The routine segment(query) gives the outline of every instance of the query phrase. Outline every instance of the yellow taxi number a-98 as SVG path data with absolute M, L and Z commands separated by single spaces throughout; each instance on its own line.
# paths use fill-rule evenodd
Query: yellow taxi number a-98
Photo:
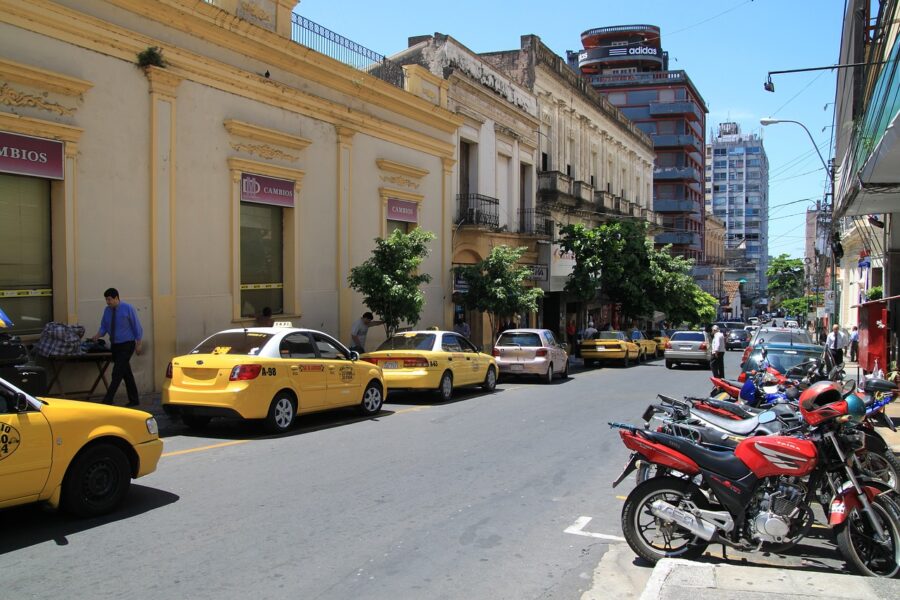
M 263 367 L 260 372 L 261 377 L 262 376 L 275 376 L 276 374 L 276 368 L 272 367 Z

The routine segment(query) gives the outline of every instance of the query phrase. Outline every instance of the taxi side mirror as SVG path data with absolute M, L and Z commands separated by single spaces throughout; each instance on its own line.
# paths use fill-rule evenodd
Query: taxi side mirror
M 351 350 L 349 355 L 351 361 L 356 361 L 360 359 L 360 356 L 358 352 L 354 350 Z
M 27 411 L 29 407 L 25 393 L 16 393 L 14 398 L 14 402 L 15 412 L 19 413 L 23 413 Z

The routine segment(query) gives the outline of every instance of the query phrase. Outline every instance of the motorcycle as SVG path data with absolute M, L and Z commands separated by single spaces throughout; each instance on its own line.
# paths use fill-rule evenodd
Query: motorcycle
M 845 398 L 834 383 L 822 382 L 808 388 L 800 397 L 800 413 L 811 432 L 803 438 L 780 435 L 756 436 L 741 440 L 732 452 L 707 448 L 686 438 L 612 422 L 632 454 L 614 487 L 638 467 L 642 461 L 685 474 L 685 478 L 666 474 L 648 479 L 633 489 L 624 503 L 621 525 L 627 542 L 635 553 L 653 563 L 665 557 L 698 558 L 711 543 L 719 543 L 746 551 L 784 551 L 804 538 L 814 522 L 811 503 L 821 501 L 820 489 L 829 490 L 828 522 L 836 537 L 839 551 L 848 562 L 864 575 L 890 577 L 900 574 L 900 510 L 888 486 L 860 475 L 849 460 L 845 445 L 838 433 L 845 422 L 862 420 L 866 409 L 861 399 L 852 395 Z M 761 421 L 776 420 L 776 414 L 767 411 Z

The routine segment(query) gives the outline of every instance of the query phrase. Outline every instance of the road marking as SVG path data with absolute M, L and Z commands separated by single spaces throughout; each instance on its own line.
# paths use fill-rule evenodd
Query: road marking
M 165 453 L 160 456 L 162 457 L 168 457 L 203 451 L 247 443 L 252 440 L 235 440 L 232 441 L 189 449 Z
M 627 496 L 616 496 L 616 498 L 623 501 L 627 500 Z
M 411 408 L 403 409 L 394 411 L 394 414 L 402 414 L 412 412 L 417 412 L 431 407 L 429 406 L 419 406 Z
M 583 528 L 593 519 L 590 517 L 583 516 L 578 518 L 574 524 L 563 531 L 571 534 L 619 542 L 623 542 L 626 540 L 623 537 L 591 532 L 583 531 Z

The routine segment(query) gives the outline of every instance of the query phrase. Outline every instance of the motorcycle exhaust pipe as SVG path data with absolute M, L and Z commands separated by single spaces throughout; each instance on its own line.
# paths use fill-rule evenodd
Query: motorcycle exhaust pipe
M 650 506 L 650 512 L 655 516 L 667 522 L 673 522 L 689 531 L 695 535 L 707 541 L 711 541 L 718 536 L 715 526 L 701 519 L 690 513 L 686 512 L 667 502 L 660 500 L 656 500 Z

